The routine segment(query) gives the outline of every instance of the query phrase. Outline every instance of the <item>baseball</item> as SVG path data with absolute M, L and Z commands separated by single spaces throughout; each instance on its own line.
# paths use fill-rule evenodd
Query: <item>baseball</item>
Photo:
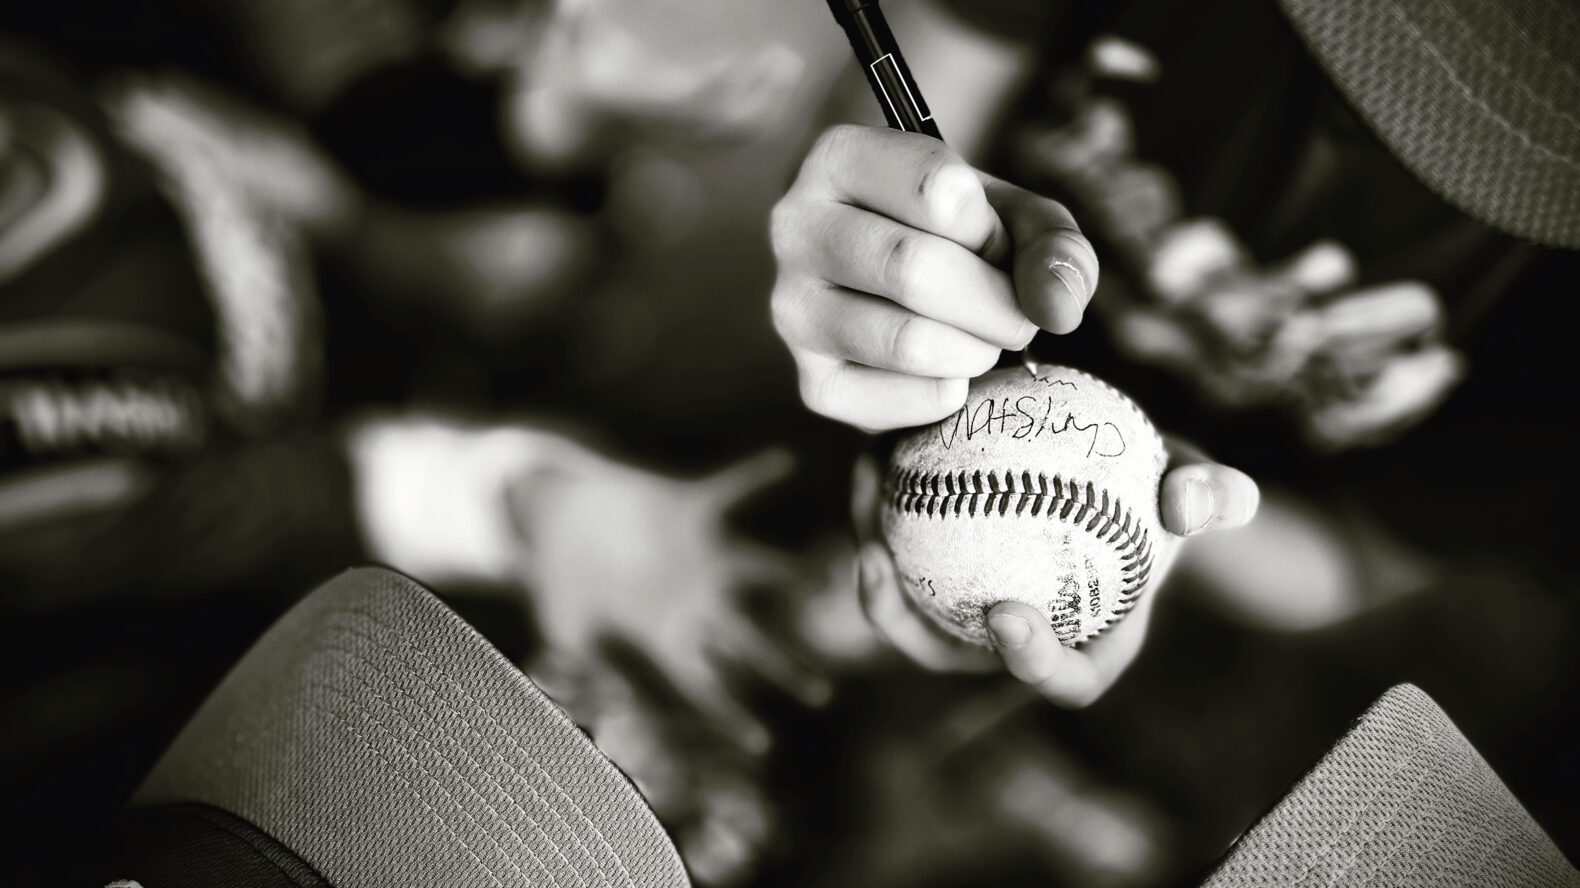
M 994 371 L 973 381 L 964 408 L 941 421 L 913 432 L 898 443 L 883 483 L 882 525 L 902 587 L 919 608 L 951 633 L 973 643 L 988 644 L 985 614 L 997 602 L 1014 599 L 1043 611 L 1062 643 L 1072 646 L 1093 637 L 1133 608 L 1150 585 L 1155 555 L 1174 543 L 1161 524 L 1158 493 L 1167 458 L 1163 442 L 1148 418 L 1131 399 L 1093 376 L 1074 369 L 1041 364 L 1036 375 L 1021 367 Z

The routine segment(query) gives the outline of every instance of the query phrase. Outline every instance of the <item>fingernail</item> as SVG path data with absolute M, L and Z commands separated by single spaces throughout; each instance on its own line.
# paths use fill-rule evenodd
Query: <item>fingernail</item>
M 1067 260 L 1055 259 L 1049 263 L 1049 270 L 1061 283 L 1069 294 L 1074 297 L 1077 308 L 1083 310 L 1090 297 L 1089 289 L 1083 274 L 1077 266 Z
M 1192 535 L 1204 530 L 1213 517 L 1215 507 L 1213 490 L 1207 482 L 1200 478 L 1192 477 L 1187 479 L 1183 493 L 1181 507 L 1183 522 L 1186 528 L 1184 535 Z
M 1024 619 L 1010 614 L 993 614 L 988 617 L 989 628 L 995 642 L 999 647 L 1017 647 L 1023 644 L 1029 639 L 1031 632 L 1030 624 Z

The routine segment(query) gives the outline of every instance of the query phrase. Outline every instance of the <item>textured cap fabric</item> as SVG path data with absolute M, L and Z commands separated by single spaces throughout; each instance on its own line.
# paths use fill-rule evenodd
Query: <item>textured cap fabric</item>
M 638 792 L 546 696 L 459 616 L 415 583 L 386 570 L 349 571 L 320 588 L 289 612 L 249 651 L 192 718 L 134 796 L 132 805 L 204 804 L 232 813 L 273 837 L 338 888 L 402 885 L 485 886 L 684 886 L 689 884 L 674 846 Z
M 1390 690 L 1363 715 L 1347 735 L 1236 844 L 1202 888 L 1273 886 L 1469 888 L 1577 888 L 1580 876 L 1441 709 L 1419 688 L 1402 684 Z
M 1553 246 L 1580 248 L 1580 8 L 1564 0 L 1279 0 L 1283 8 L 1332 79 L 1397 158 L 1442 197 L 1475 219 L 1518 236 Z

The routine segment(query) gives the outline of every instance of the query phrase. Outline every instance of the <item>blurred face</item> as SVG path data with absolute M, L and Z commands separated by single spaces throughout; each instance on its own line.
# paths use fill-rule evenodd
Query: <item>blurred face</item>
M 532 165 L 559 165 L 585 155 L 603 155 L 613 148 L 617 130 L 636 128 L 645 136 L 689 141 L 720 139 L 757 129 L 785 105 L 805 66 L 801 54 L 774 40 L 773 5 L 766 0 L 733 4 L 722 0 L 563 0 L 550 4 L 530 4 L 505 10 L 475 4 L 459 12 L 451 30 L 451 48 L 473 67 L 504 70 L 512 83 L 505 112 L 515 149 Z

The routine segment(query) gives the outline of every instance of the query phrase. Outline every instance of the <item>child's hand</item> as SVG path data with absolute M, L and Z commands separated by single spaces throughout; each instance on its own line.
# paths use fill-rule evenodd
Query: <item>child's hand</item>
M 774 209 L 771 233 L 779 268 L 772 298 L 774 324 L 796 361 L 803 400 L 815 412 L 869 431 L 924 424 L 942 418 L 963 405 L 969 380 L 993 367 L 1002 349 L 1022 349 L 1040 328 L 1063 334 L 1077 327 L 1098 280 L 1097 256 L 1063 205 L 975 171 L 941 142 L 926 136 L 843 124 L 826 131 L 811 150 L 794 185 Z
M 649 666 L 646 678 L 665 685 L 710 720 L 709 727 L 754 755 L 766 750 L 768 731 L 737 694 L 742 678 L 760 677 L 809 705 L 818 705 L 832 693 L 827 682 L 756 621 L 740 601 L 741 591 L 789 583 L 797 573 L 787 554 L 737 535 L 726 516 L 737 504 L 778 482 L 792 467 L 790 454 L 775 449 L 702 478 L 676 478 L 605 456 L 565 434 L 521 423 L 477 425 L 428 416 L 367 417 L 347 435 L 362 534 L 371 557 L 440 589 L 496 590 L 527 597 L 544 650 L 585 660 L 606 654 L 612 645 L 628 650 Z
M 819 705 L 832 693 L 826 680 L 793 655 L 782 640 L 763 629 L 740 602 L 742 589 L 782 584 L 795 574 L 785 554 L 738 536 L 726 517 L 740 502 L 781 480 L 792 468 L 789 453 L 771 450 L 702 478 L 684 480 L 627 464 L 579 447 L 533 473 L 520 475 L 505 495 L 516 532 L 517 578 L 530 595 L 538 631 L 547 649 L 586 659 L 616 643 L 637 652 L 650 668 L 648 679 L 666 683 L 719 732 L 753 755 L 766 751 L 770 734 L 739 695 L 744 681 L 757 676 L 810 705 Z
M 1077 327 L 1097 284 L 1097 257 L 1064 206 L 975 171 L 937 139 L 876 128 L 837 126 L 824 133 L 807 158 L 794 185 L 773 211 L 772 239 L 779 265 L 772 301 L 775 326 L 797 362 L 803 400 L 813 411 L 872 432 L 940 420 L 964 405 L 969 380 L 994 366 L 1002 349 L 1022 349 L 1040 328 L 1061 334 Z M 967 647 L 945 636 L 909 605 L 894 579 L 894 563 L 875 528 L 878 505 L 876 469 L 858 465 L 855 508 L 862 602 L 874 626 L 900 651 L 930 669 L 1006 668 L 1057 704 L 1079 706 L 1098 698 L 1137 655 L 1144 637 L 1154 595 L 1148 595 L 1126 620 L 1080 650 L 1064 647 L 1041 616 L 1019 604 L 1001 603 L 989 615 L 997 652 Z M 1256 511 L 1256 484 L 1243 474 L 1172 445 L 1173 462 L 1159 490 L 1165 527 L 1180 536 L 1245 524 Z
M 1159 546 L 1152 587 L 1125 618 L 1079 649 L 1063 646 L 1042 613 L 1020 602 L 1001 602 L 989 611 L 988 622 L 994 650 L 967 645 L 944 633 L 910 603 L 897 581 L 893 559 L 879 532 L 880 487 L 878 471 L 869 458 L 858 461 L 853 486 L 853 512 L 859 545 L 857 561 L 861 602 L 873 626 L 900 652 L 923 667 L 943 671 L 983 671 L 1002 667 L 1060 706 L 1082 707 L 1098 699 L 1118 678 L 1140 652 L 1158 590 L 1179 551 L 1179 537 L 1241 526 L 1252 520 L 1260 500 L 1256 483 L 1240 471 L 1212 462 L 1196 449 L 1172 439 L 1168 441 L 1170 462 L 1159 491 L 1162 520 L 1177 545 Z

